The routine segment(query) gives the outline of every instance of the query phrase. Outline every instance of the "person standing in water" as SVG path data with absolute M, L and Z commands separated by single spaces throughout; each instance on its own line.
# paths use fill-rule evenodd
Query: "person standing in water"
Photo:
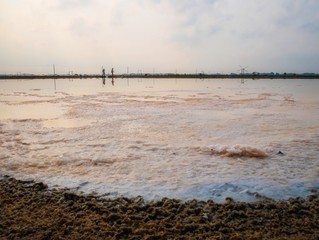
M 106 69 L 102 68 L 102 81 L 103 85 L 105 85 L 106 75 L 105 70 Z
M 114 68 L 113 69 L 112 67 L 111 72 L 112 79 L 111 82 L 114 87 Z

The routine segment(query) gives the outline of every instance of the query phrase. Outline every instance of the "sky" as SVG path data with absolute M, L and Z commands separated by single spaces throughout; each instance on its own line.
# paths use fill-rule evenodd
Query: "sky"
M 312 72 L 319 73 L 319 0 L 106 0 L 0 0 L 0 73 L 5 74 L 27 73 L 42 74 L 51 74 L 55 65 L 56 73 L 100 73 L 103 66 L 109 73 L 113 67 L 116 73 L 169 73 L 239 73 L 240 66 L 247 66 L 247 72 L 293 72 L 297 73 Z

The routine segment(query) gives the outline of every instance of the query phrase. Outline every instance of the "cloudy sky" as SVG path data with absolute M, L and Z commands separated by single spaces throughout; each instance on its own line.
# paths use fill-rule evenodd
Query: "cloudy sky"
M 103 65 L 109 73 L 113 66 L 116 72 L 183 72 L 227 73 L 238 72 L 239 65 L 248 66 L 249 72 L 319 72 L 319 0 L 106 0 L 0 0 L 0 73 L 51 73 L 54 63 L 58 74 L 70 71 L 77 73 L 99 73 Z

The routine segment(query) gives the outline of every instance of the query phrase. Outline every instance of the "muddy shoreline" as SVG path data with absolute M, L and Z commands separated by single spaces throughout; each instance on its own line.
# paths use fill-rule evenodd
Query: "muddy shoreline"
M 185 202 L 175 199 L 164 198 L 160 201 L 152 202 L 146 202 L 141 197 L 133 198 L 104 199 L 93 195 L 84 195 L 76 194 L 67 189 L 49 189 L 45 184 L 32 181 L 21 181 L 8 176 L 0 178 L 0 239 L 319 239 L 319 202 L 318 193 L 304 198 L 297 198 L 284 201 L 277 201 L 269 199 L 253 203 L 235 202 L 228 198 L 226 204 L 219 204 L 212 201 L 200 201 L 194 200 Z

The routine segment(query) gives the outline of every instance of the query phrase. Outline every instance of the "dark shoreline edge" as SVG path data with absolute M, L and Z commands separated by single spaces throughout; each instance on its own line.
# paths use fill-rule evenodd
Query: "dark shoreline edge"
M 0 80 L 15 80 L 49 79 L 79 79 L 102 78 L 100 79 L 111 78 L 113 79 L 118 78 L 138 78 L 161 79 L 176 79 L 174 78 L 183 79 L 245 79 L 251 79 L 255 80 L 260 79 L 319 79 L 319 74 L 298 74 L 294 73 L 282 74 L 256 74 L 252 73 L 240 74 L 207 74 L 203 73 L 195 74 L 190 74 L 166 73 L 162 74 L 150 73 L 133 73 L 131 74 L 110 74 L 106 75 L 96 74 L 72 74 L 74 75 L 66 74 L 48 74 L 40 75 L 32 74 L 4 75 L 0 75 Z
M 9 176 L 0 177 L 0 239 L 128 239 L 319 239 L 319 201 L 318 194 L 311 195 L 306 198 L 292 198 L 286 201 L 279 201 L 268 199 L 253 203 L 235 202 L 228 198 L 225 204 L 219 204 L 212 201 L 201 201 L 195 200 L 184 202 L 180 200 L 164 198 L 160 201 L 146 202 L 142 197 L 109 199 L 101 198 L 97 196 L 76 194 L 68 189 L 50 189 L 44 184 L 40 182 L 18 180 Z

